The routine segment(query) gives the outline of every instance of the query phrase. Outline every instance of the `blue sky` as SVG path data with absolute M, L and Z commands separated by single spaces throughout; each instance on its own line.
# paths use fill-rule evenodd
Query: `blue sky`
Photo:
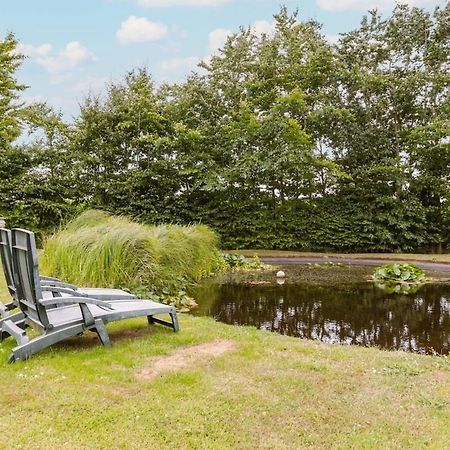
M 0 38 L 12 31 L 21 42 L 21 51 L 29 56 L 18 73 L 19 80 L 30 87 L 23 96 L 26 101 L 44 100 L 62 112 L 67 119 L 78 114 L 78 104 L 88 92 L 100 92 L 107 82 L 117 80 L 134 67 L 147 66 L 157 82 L 167 81 L 172 82 L 181 81 L 193 69 L 200 58 L 207 57 L 220 46 L 229 32 L 237 31 L 240 26 L 253 26 L 260 31 L 269 31 L 275 14 L 282 2 L 292 11 L 298 8 L 300 12 L 300 19 L 314 19 L 323 24 L 323 32 L 331 38 L 356 27 L 365 11 L 374 7 L 386 12 L 392 9 L 396 0 L 288 0 L 282 1 L 260 0 L 80 0 L 76 2 L 56 0 L 0 0 Z M 445 0 L 411 0 L 407 3 L 429 8 L 444 4 Z

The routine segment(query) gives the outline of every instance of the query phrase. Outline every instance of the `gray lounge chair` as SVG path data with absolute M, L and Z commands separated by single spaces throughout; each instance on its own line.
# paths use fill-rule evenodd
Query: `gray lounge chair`
M 7 286 L 9 293 L 11 296 L 12 301 L 6 304 L 0 303 L 0 318 L 8 317 L 11 311 L 17 308 L 17 302 L 14 302 L 15 294 L 15 289 L 13 279 L 12 270 L 11 263 L 12 265 L 11 253 L 9 234 L 9 230 L 4 229 L 0 227 L 0 256 Z
M 87 330 L 95 331 L 103 345 L 108 347 L 111 345 L 105 325 L 109 322 L 130 318 L 146 316 L 149 324 L 157 323 L 172 328 L 175 332 L 179 330 L 176 308 L 147 300 L 124 300 L 111 303 L 92 298 L 79 296 L 56 297 L 44 300 L 39 275 L 37 253 L 35 249 L 35 239 L 33 233 L 25 230 L 12 229 L 12 256 L 14 272 L 16 275 L 15 286 L 20 308 L 28 324 L 40 331 L 41 335 L 31 340 L 17 324 L 7 319 L 3 322 L 3 327 L 19 337 L 19 345 L 13 349 L 8 362 L 27 359 L 39 351 L 65 339 L 82 333 Z M 170 322 L 153 317 L 160 314 L 169 314 L 171 318 Z M 54 304 L 58 308 L 51 308 Z
M 124 300 L 135 299 L 136 296 L 120 289 L 102 288 L 95 288 L 79 287 L 62 281 L 57 278 L 43 276 L 39 276 L 41 286 L 49 286 L 61 289 L 59 293 L 64 294 L 63 289 L 67 289 L 77 292 L 78 295 L 87 296 L 107 301 L 118 300 Z M 14 281 L 11 254 L 11 231 L 2 227 L 0 230 L 0 251 L 5 278 L 7 282 L 8 288 L 13 299 L 11 303 L 4 305 L 6 312 L 17 306 L 17 301 L 14 301 Z M 57 293 L 57 289 L 52 292 Z M 73 291 L 68 294 L 73 294 Z M 0 312 L 1 314 L 1 305 Z
M 5 229 L 0 229 L 0 256 L 8 290 L 11 297 L 11 302 L 4 304 L 0 302 L 0 342 L 9 336 L 14 336 L 18 343 L 24 334 L 24 329 L 28 326 L 25 320 L 25 316 L 19 309 L 19 312 L 14 311 L 18 306 L 18 302 L 13 276 L 10 234 L 10 231 Z M 3 327 L 3 323 L 7 320 L 15 324 L 14 329 L 9 330 L 8 324 Z
M 8 290 L 11 297 L 11 302 L 4 304 L 0 302 L 0 342 L 10 336 L 15 337 L 18 344 L 25 334 L 24 330 L 28 327 L 25 316 L 20 310 L 14 280 L 12 263 L 11 242 L 11 232 L 7 229 L 0 229 L 0 256 L 4 274 Z M 44 298 L 50 298 L 54 296 L 61 296 L 60 292 L 46 292 L 43 293 Z M 13 323 L 17 326 L 12 328 L 5 324 L 6 320 Z
M 0 342 L 10 336 L 15 337 L 18 343 L 22 339 L 22 335 L 7 327 L 2 325 L 6 319 L 15 323 L 19 328 L 24 329 L 28 326 L 23 313 L 19 312 L 14 313 L 13 310 L 19 307 L 19 303 L 16 294 L 11 248 L 11 231 L 5 228 L 0 228 L 0 254 L 5 278 L 12 301 L 4 306 L 0 301 Z M 85 296 L 107 301 L 126 300 L 137 299 L 134 295 L 119 289 L 101 288 L 80 288 L 74 285 L 66 283 L 56 278 L 40 276 L 39 277 L 44 300 L 57 296 Z M 36 247 L 32 251 L 37 252 Z

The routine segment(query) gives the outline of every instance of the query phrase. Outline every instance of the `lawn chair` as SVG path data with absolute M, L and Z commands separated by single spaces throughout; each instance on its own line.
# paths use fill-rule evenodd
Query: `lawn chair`
M 23 329 L 27 327 L 27 323 L 22 312 L 18 312 L 11 314 L 13 310 L 19 306 L 18 300 L 16 296 L 11 248 L 11 234 L 10 230 L 4 228 L 0 228 L 0 254 L 5 278 L 12 301 L 4 306 L 0 301 L 0 342 L 9 336 L 15 337 L 18 344 L 23 335 L 15 333 L 15 329 L 8 329 L 7 325 L 2 325 L 6 319 L 15 323 L 19 328 Z M 85 296 L 107 301 L 126 300 L 137 299 L 134 295 L 119 289 L 101 288 L 80 288 L 74 285 L 63 282 L 56 278 L 40 276 L 39 277 L 44 300 L 58 296 Z M 36 248 L 32 251 L 37 252 Z
M 31 340 L 25 334 L 17 347 L 13 348 L 9 361 L 25 360 L 39 351 L 65 339 L 82 333 L 87 330 L 95 331 L 103 345 L 107 347 L 111 345 L 105 325 L 110 322 L 130 318 L 146 316 L 149 324 L 157 323 L 172 328 L 175 332 L 179 330 L 176 308 L 147 300 L 124 300 L 111 303 L 92 298 L 79 296 L 56 297 L 48 299 L 43 299 L 43 292 L 39 276 L 37 255 L 34 234 L 28 231 L 19 229 L 12 229 L 12 250 L 13 268 L 16 275 L 15 286 L 20 308 L 23 313 L 28 324 L 40 331 L 41 335 Z M 160 314 L 169 314 L 171 318 L 170 322 L 153 317 Z M 7 319 L 2 323 L 11 329 L 18 328 L 16 324 Z M 20 334 L 20 329 L 14 331 Z M 51 308 L 54 304 L 58 308 Z
M 0 342 L 10 335 L 15 337 L 18 343 L 24 334 L 24 330 L 27 326 L 25 319 L 25 315 L 21 312 L 13 312 L 14 309 L 18 308 L 18 301 L 13 276 L 12 261 L 11 246 L 10 231 L 6 229 L 0 228 L 0 256 L 7 286 L 11 298 L 11 302 L 4 304 L 0 302 Z M 8 324 L 3 327 L 3 323 L 7 320 L 15 324 L 14 329 L 9 330 Z
M 39 276 L 41 286 L 50 286 L 56 288 L 61 288 L 59 293 L 63 295 L 62 289 L 69 289 L 69 294 L 73 295 L 72 291 L 76 291 L 78 295 L 87 296 L 107 301 L 118 300 L 126 300 L 135 299 L 136 296 L 120 289 L 102 288 L 95 288 L 79 287 L 62 281 L 57 278 L 43 276 Z M 14 281 L 11 256 L 11 233 L 9 229 L 0 228 L 0 252 L 6 281 L 13 301 L 4 306 L 5 313 L 4 316 L 11 310 L 18 305 L 14 298 Z M 58 289 L 52 290 L 56 294 Z M 1 305 L 0 307 L 0 315 L 1 313 Z
M 8 290 L 11 296 L 11 300 L 15 298 L 15 291 L 13 279 L 11 263 L 12 263 L 11 254 L 11 250 L 10 245 L 7 244 L 10 242 L 9 235 L 9 230 L 4 229 L 0 227 L 0 256 L 7 285 Z M 13 300 L 6 304 L 0 303 L 0 316 L 1 318 L 9 316 L 10 311 L 14 310 L 18 306 Z

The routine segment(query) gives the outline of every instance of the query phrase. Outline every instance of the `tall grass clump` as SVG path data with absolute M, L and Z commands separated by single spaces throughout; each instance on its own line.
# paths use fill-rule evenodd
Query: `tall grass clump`
M 44 272 L 75 284 L 97 287 L 115 287 L 126 288 L 131 291 L 144 292 L 181 289 L 185 284 L 198 282 L 201 278 L 219 270 L 224 266 L 218 247 L 218 239 L 215 233 L 206 226 L 198 225 L 187 226 L 169 225 L 150 226 L 136 223 L 124 217 L 114 216 L 102 211 L 90 210 L 85 212 L 66 225 L 63 229 L 46 240 L 41 261 Z

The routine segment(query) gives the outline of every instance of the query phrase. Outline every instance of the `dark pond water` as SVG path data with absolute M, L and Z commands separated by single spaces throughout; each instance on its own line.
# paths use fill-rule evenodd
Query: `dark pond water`
M 401 349 L 414 352 L 450 354 L 450 284 L 425 284 L 413 295 L 388 294 L 365 280 L 372 269 L 364 268 L 318 270 L 314 271 L 301 268 L 293 269 L 289 266 L 287 282 L 283 285 L 274 284 L 274 273 L 228 277 L 210 280 L 202 285 L 193 293 L 199 305 L 192 313 L 196 315 L 208 315 L 228 324 L 251 325 L 261 329 L 301 338 L 314 339 L 329 343 L 374 346 L 386 349 Z

